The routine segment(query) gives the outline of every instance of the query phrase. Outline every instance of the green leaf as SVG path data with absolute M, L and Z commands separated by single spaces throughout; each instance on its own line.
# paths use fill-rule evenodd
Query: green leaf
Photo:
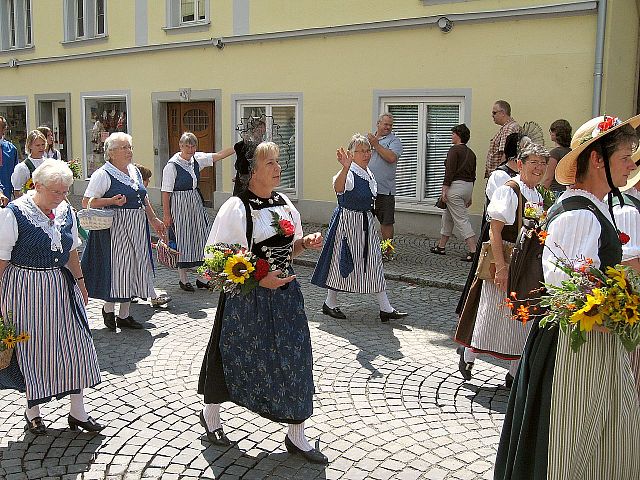
M 578 327 L 573 327 L 570 336 L 570 346 L 573 352 L 577 352 L 586 342 L 586 332 L 581 331 Z

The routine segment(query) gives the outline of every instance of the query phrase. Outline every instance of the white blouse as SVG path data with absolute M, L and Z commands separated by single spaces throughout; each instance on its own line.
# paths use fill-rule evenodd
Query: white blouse
M 168 162 L 163 169 L 161 191 L 166 192 L 173 192 L 176 178 L 177 176 L 176 167 L 169 164 L 174 163 L 183 167 L 191 175 L 193 182 L 193 188 L 197 188 L 197 178 L 194 169 L 194 159 L 198 166 L 200 171 L 214 164 L 213 153 L 196 152 L 192 158 L 188 160 L 184 160 L 178 151 Z
M 24 162 L 19 162 L 16 166 L 11 176 L 11 182 L 14 190 L 19 191 L 23 188 L 26 183 L 31 176 L 29 169 Z M 37 168 L 43 163 L 46 158 L 34 159 L 29 157 L 35 168 Z
M 630 239 L 628 243 L 622 246 L 623 254 L 623 261 L 631 260 L 640 257 L 640 213 L 633 203 L 632 205 L 625 204 L 625 207 L 617 206 L 613 206 L 614 217 L 619 230 L 629 235 Z M 640 200 L 640 193 L 636 188 L 631 188 L 624 193 Z
M 140 173 L 135 165 L 131 163 L 127 166 L 128 176 L 109 163 L 107 162 L 93 173 L 90 178 L 89 183 L 84 194 L 84 197 L 91 198 L 102 198 L 109 189 L 111 185 L 111 178 L 107 171 L 107 169 L 113 174 L 125 183 L 129 183 L 136 191 L 139 186 Z
M 72 207 L 65 200 L 52 211 L 55 216 L 52 225 L 50 220 L 37 206 L 33 200 L 33 192 L 29 192 L 13 202 L 27 218 L 31 224 L 43 230 L 49 237 L 51 241 L 51 251 L 62 251 L 60 227 L 65 223 L 68 209 Z M 7 261 L 11 259 L 11 253 L 15 245 L 18 238 L 18 225 L 13 211 L 9 208 L 0 209 L 0 259 Z M 76 249 L 81 243 L 78 233 L 76 220 L 76 216 L 72 215 L 73 219 L 72 232 L 73 242 L 71 250 Z
M 508 173 L 501 170 L 494 170 L 488 179 L 486 188 L 485 192 L 487 199 L 491 200 L 497 188 L 503 185 L 512 178 Z
M 345 187 L 343 192 L 335 192 L 340 195 L 347 191 L 352 191 L 355 185 L 354 174 L 369 182 L 369 186 L 373 196 L 377 196 L 377 184 L 374 176 L 368 167 L 365 170 L 354 162 L 352 162 L 346 176 Z M 335 191 L 335 182 L 340 173 L 339 171 L 333 178 L 333 185 Z
M 576 266 L 583 265 L 586 258 L 592 259 L 594 267 L 599 268 L 600 260 L 598 256 L 599 242 L 601 231 L 601 226 L 595 214 L 588 209 L 581 209 L 561 213 L 550 223 L 543 253 L 542 262 L 545 282 L 555 285 L 560 285 L 562 281 L 566 279 L 567 275 L 556 267 L 557 258 L 568 259 Z M 559 197 L 558 201 L 575 196 L 583 196 L 591 200 L 609 221 L 613 224 L 609 213 L 607 204 L 589 192 L 577 189 L 571 189 L 566 191 Z
M 216 243 L 239 244 L 248 249 L 246 234 L 246 213 L 244 203 L 237 197 L 233 196 L 222 205 L 217 214 L 206 244 L 211 245 Z M 274 211 L 283 219 L 291 220 L 295 227 L 294 240 L 302 238 L 303 232 L 300 214 L 285 194 L 278 193 L 285 200 L 286 205 L 264 208 L 257 210 L 251 209 L 253 220 L 253 243 L 259 243 L 275 235 L 276 231 L 271 225 L 273 219 L 270 212 Z
M 487 208 L 487 215 L 489 219 L 501 221 L 507 225 L 513 225 L 516 220 L 518 201 L 518 196 L 510 186 L 506 185 L 502 185 L 496 189 Z M 534 188 L 528 187 L 521 179 L 519 175 L 511 179 L 518 183 L 523 197 L 526 202 L 534 203 L 539 205 L 543 205 L 543 199 L 539 192 Z

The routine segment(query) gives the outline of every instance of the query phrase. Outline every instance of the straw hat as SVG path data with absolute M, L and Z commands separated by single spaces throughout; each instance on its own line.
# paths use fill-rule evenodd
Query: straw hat
M 555 171 L 556 180 L 561 184 L 566 185 L 571 185 L 575 183 L 575 179 L 577 163 L 577 159 L 581 152 L 594 142 L 609 133 L 625 125 L 630 124 L 634 129 L 640 126 L 640 115 L 635 116 L 623 122 L 617 117 L 605 115 L 594 118 L 582 125 L 574 134 L 571 143 L 571 151 L 568 153 L 559 161 Z M 635 153 L 640 156 L 640 151 Z
M 632 159 L 638 168 L 633 171 L 628 178 L 627 184 L 619 189 L 621 191 L 625 191 L 629 189 L 635 185 L 640 179 L 640 145 L 632 157 Z

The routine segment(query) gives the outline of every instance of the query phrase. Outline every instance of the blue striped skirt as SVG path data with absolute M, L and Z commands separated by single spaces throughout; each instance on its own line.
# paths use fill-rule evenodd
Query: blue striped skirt
M 180 253 L 177 266 L 182 268 L 199 266 L 203 263 L 204 249 L 210 231 L 211 223 L 203 204 L 201 197 L 197 190 L 190 190 L 186 191 L 174 191 L 171 195 L 171 213 L 173 221 L 177 249 Z

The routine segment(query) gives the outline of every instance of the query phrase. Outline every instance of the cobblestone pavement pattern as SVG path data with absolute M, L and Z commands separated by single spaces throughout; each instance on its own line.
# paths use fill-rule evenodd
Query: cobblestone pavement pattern
M 168 309 L 153 309 L 146 303 L 131 306 L 135 318 L 146 321 L 146 330 L 109 332 L 102 324 L 99 301 L 90 301 L 89 316 L 104 379 L 97 389 L 86 392 L 88 410 L 108 427 L 99 435 L 67 431 L 68 399 L 51 402 L 41 409 L 50 433 L 39 438 L 23 431 L 24 397 L 16 392 L 0 391 L 0 478 L 8 480 L 45 478 L 70 479 L 185 479 L 189 478 L 252 479 L 463 479 L 490 478 L 508 393 L 500 386 L 505 372 L 503 365 L 477 361 L 472 382 L 464 383 L 457 372 L 457 357 L 450 337 L 455 325 L 454 308 L 458 292 L 389 281 L 389 297 L 396 308 L 411 312 L 405 322 L 381 324 L 373 295 L 340 295 L 340 303 L 349 319 L 340 322 L 320 313 L 325 292 L 309 284 L 310 267 L 296 267 L 304 291 L 314 350 L 316 395 L 314 414 L 307 423 L 307 434 L 332 461 L 327 468 L 311 465 L 287 453 L 283 444 L 286 427 L 261 418 L 240 407 L 224 404 L 221 416 L 228 436 L 237 444 L 227 449 L 208 443 L 197 420 L 202 400 L 196 393 L 197 379 L 216 308 L 216 295 L 203 291 L 188 294 L 178 289 L 175 273 L 159 268 L 156 284 L 175 298 Z

